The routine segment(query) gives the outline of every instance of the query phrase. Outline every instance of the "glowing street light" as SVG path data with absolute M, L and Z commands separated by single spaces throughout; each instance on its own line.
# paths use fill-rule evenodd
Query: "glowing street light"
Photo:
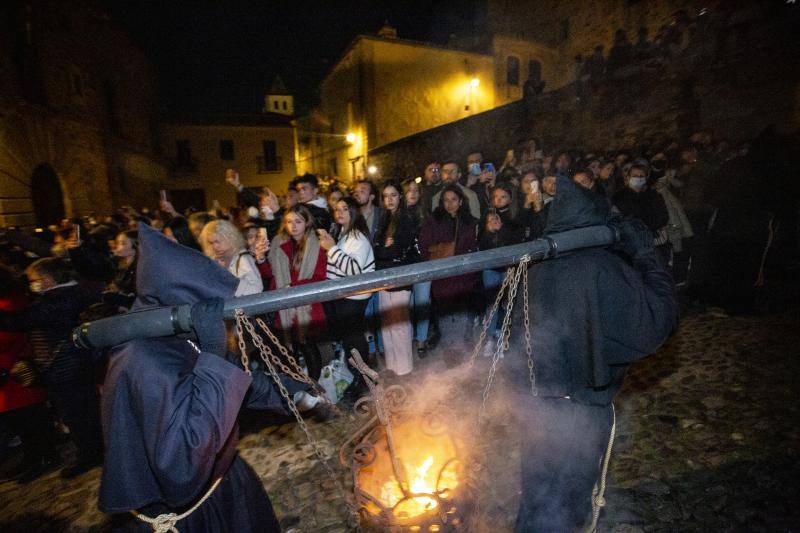
M 346 141 L 351 144 L 353 144 L 356 140 L 356 134 L 352 132 L 346 134 Z
M 470 85 L 472 88 L 476 88 L 479 86 L 480 82 L 479 78 L 475 77 L 470 80 Z
M 376 174 L 378 169 L 377 168 L 375 165 L 369 165 L 367 169 L 368 173 L 372 175 Z

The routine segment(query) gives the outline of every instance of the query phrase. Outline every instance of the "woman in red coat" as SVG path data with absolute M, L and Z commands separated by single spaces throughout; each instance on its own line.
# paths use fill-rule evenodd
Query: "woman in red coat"
M 298 204 L 286 210 L 280 230 L 270 245 L 269 254 L 269 270 L 268 275 L 271 279 L 271 289 L 295 286 L 325 280 L 327 275 L 327 257 L 324 249 L 320 247 L 313 216 L 305 206 Z M 310 377 L 319 379 L 322 367 L 320 351 L 314 341 L 325 329 L 325 313 L 320 302 L 279 311 L 276 318 L 276 324 L 283 332 L 284 341 L 305 357 Z
M 60 463 L 60 459 L 54 447 L 55 435 L 52 418 L 45 403 L 46 393 L 44 388 L 35 385 L 23 386 L 25 379 L 24 372 L 19 372 L 25 364 L 24 360 L 28 352 L 28 343 L 27 334 L 23 332 L 0 331 L 0 415 L 13 431 L 17 432 L 22 441 L 23 459 L 18 470 L 19 482 L 27 482 Z M 12 272 L 4 266 L 0 264 L 0 311 L 18 311 L 27 307 L 29 302 L 23 289 L 19 285 Z

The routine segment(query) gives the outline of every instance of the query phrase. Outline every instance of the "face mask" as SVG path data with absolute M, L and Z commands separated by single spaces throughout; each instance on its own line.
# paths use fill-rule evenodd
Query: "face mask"
M 39 280 L 34 281 L 30 282 L 29 286 L 32 293 L 38 294 L 44 292 L 45 288 L 43 283 Z
M 481 172 L 481 168 L 479 163 L 470 163 L 468 169 L 469 167 L 469 173 L 473 175 L 479 175 Z
M 646 183 L 646 177 L 631 177 L 629 181 L 630 186 L 633 190 L 638 191 L 642 190 Z

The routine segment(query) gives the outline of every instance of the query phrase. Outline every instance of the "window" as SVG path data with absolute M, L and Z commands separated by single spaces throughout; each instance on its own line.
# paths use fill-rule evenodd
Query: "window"
M 338 175 L 338 167 L 337 158 L 330 158 L 329 161 L 329 168 L 331 175 L 336 176 Z
M 541 63 L 537 60 L 530 60 L 528 65 L 529 79 L 533 80 L 538 82 L 541 78 Z
M 273 100 L 273 106 L 275 110 L 278 110 L 279 108 L 279 103 L 276 99 L 274 102 Z
M 284 111 L 287 110 L 287 102 L 285 101 L 282 102 L 282 107 Z
M 219 143 L 220 159 L 222 160 L 231 161 L 235 159 L 234 152 L 234 144 L 232 140 L 220 140 Z
M 520 68 L 520 62 L 518 57 L 512 56 L 508 56 L 507 61 L 507 85 L 519 86 Z
M 176 140 L 176 151 L 177 155 L 176 160 L 177 165 L 181 167 L 191 167 L 192 165 L 191 145 L 189 140 L 185 139 Z
M 262 143 L 262 156 L 258 158 L 258 173 L 275 172 L 280 172 L 282 169 L 282 163 L 281 159 L 277 154 L 277 150 L 276 141 L 270 140 L 264 140 Z

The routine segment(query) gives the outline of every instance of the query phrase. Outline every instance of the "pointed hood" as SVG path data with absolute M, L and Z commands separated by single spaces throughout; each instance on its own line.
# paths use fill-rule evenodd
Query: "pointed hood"
M 208 257 L 197 251 L 173 242 L 154 229 L 144 224 L 139 224 L 139 248 L 137 266 L 137 297 L 133 306 L 133 310 L 156 306 L 167 306 L 189 304 L 214 297 L 232 298 L 239 282 L 237 278 Z
M 585 188 L 573 182 L 571 178 L 559 176 L 556 183 L 556 193 L 550 205 L 545 233 L 550 234 L 590 226 L 606 224 L 611 209 L 606 198 L 594 191 Z

